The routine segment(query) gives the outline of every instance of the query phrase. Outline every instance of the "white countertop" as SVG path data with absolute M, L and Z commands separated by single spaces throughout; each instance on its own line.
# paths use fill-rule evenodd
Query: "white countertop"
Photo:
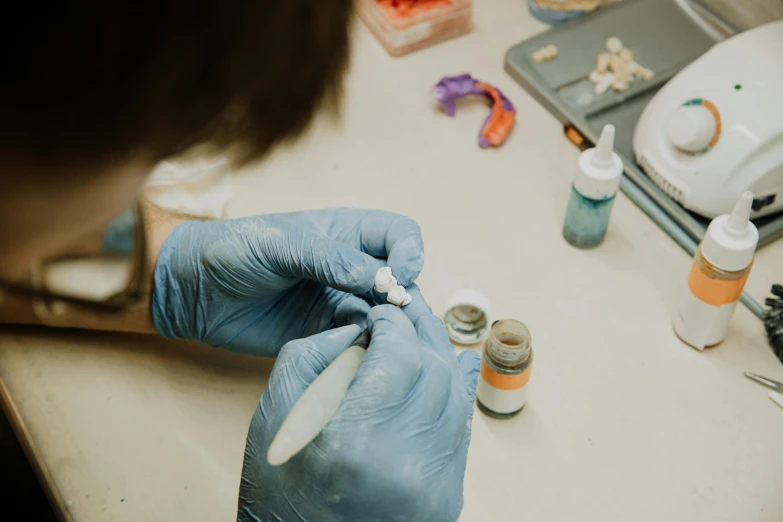
M 502 71 L 505 49 L 545 27 L 530 19 L 523 0 L 500 0 L 476 4 L 473 34 L 399 59 L 391 59 L 363 26 L 358 28 L 342 123 L 336 127 L 321 120 L 303 140 L 239 175 L 228 213 L 233 216 L 340 205 L 383 208 L 411 215 L 423 226 L 427 262 L 418 284 L 438 314 L 453 291 L 471 285 L 490 297 L 493 318 L 517 318 L 530 326 L 536 352 L 528 406 L 514 420 L 496 421 L 476 412 L 465 487 L 466 505 L 460 521 L 694 522 L 779 522 L 783 517 L 783 411 L 768 399 L 766 390 L 742 377 L 745 369 L 783 380 L 783 368 L 768 347 L 761 322 L 740 306 L 725 343 L 702 354 L 683 345 L 672 332 L 669 315 L 690 270 L 690 257 L 624 196 L 619 195 L 605 245 L 594 251 L 579 251 L 566 244 L 560 235 L 570 181 L 579 152 L 562 135 L 561 126 Z M 234 521 L 246 430 L 273 363 L 192 344 L 166 342 L 155 337 L 13 329 L 0 333 L 0 371 L 76 522 Z M 497 150 L 479 150 L 476 135 L 489 108 L 480 101 L 462 104 L 453 120 L 436 109 L 428 93 L 440 77 L 465 72 L 501 88 L 517 107 L 518 122 L 506 145 Z M 760 300 L 774 280 L 782 282 L 783 241 L 760 251 L 748 288 Z

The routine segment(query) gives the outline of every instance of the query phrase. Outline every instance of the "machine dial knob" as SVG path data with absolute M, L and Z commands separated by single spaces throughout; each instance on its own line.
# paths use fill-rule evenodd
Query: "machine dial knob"
M 670 140 L 677 149 L 689 153 L 706 152 L 710 147 L 716 135 L 718 123 L 712 110 L 703 104 L 686 104 L 679 107 L 673 114 L 669 121 L 668 131 Z

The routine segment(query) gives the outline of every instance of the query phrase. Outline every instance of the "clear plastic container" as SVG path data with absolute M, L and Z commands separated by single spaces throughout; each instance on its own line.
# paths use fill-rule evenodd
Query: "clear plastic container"
M 472 25 L 472 0 L 423 0 L 404 5 L 392 0 L 358 0 L 359 16 L 374 34 L 390 55 L 400 56 L 430 45 L 470 32 Z M 406 5 L 411 8 L 405 10 Z

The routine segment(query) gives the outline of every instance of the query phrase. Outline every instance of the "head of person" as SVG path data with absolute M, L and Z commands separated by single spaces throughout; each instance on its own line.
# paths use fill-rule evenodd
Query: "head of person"
M 193 149 L 224 153 L 240 164 L 260 158 L 274 145 L 303 131 L 318 109 L 337 110 L 343 73 L 347 66 L 352 0 L 219 0 L 142 0 L 132 1 L 50 3 L 43 7 L 24 1 L 4 15 L 0 35 L 4 72 L 0 89 L 0 273 L 12 271 L 63 248 L 88 231 L 106 223 L 134 203 L 138 187 L 157 162 Z

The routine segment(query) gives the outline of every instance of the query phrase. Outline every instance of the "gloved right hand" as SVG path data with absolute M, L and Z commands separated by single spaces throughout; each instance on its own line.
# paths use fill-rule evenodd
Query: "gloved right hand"
M 312 382 L 360 333 L 361 327 L 347 326 L 284 345 L 254 416 L 248 436 L 239 499 L 238 521 L 361 522 L 365 521 L 454 522 L 463 506 L 463 483 L 480 357 L 470 350 L 457 358 L 440 320 L 431 314 L 419 316 L 415 327 L 400 309 L 386 305 L 373 308 L 367 316 L 372 341 L 342 406 L 320 435 L 287 463 L 275 468 L 267 463 L 266 454 L 272 439 L 296 400 Z

